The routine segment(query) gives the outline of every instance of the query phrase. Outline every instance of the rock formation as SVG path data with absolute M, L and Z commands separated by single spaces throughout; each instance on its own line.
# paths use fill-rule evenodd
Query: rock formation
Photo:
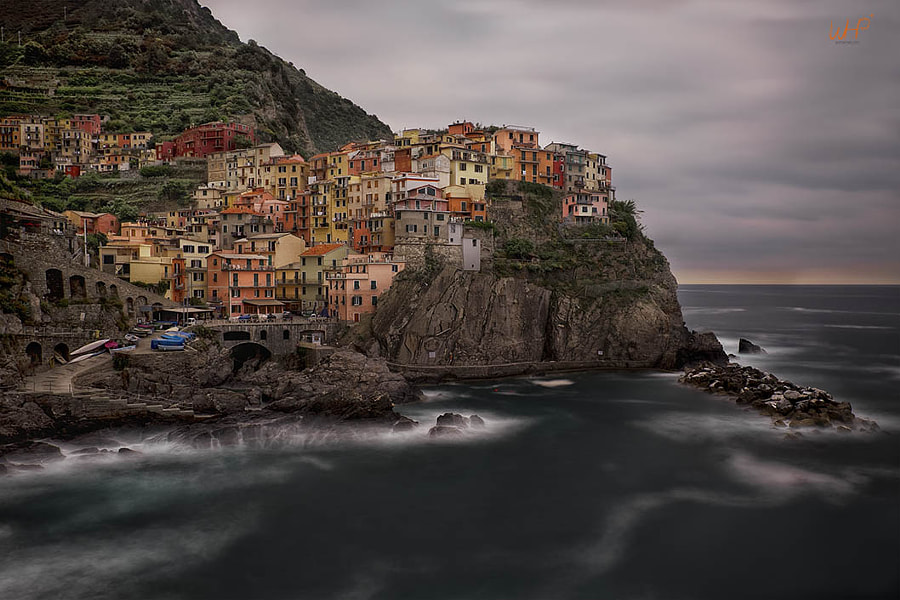
M 744 338 L 740 338 L 739 342 L 738 353 L 741 354 L 765 354 L 767 353 L 763 348 Z
M 686 370 L 679 381 L 712 393 L 724 394 L 735 399 L 738 404 L 747 405 L 765 415 L 771 416 L 775 425 L 783 427 L 788 425 L 792 428 L 812 426 L 825 427 L 836 427 L 843 430 L 857 429 L 865 431 L 878 430 L 876 422 L 856 417 L 849 402 L 836 402 L 829 393 L 819 389 L 800 386 L 755 368 L 730 363 L 726 365 L 705 365 Z
M 672 369 L 697 361 L 726 362 L 725 354 L 714 335 L 691 332 L 685 326 L 676 294 L 677 284 L 663 255 L 639 232 L 630 239 L 570 239 L 571 232 L 557 229 L 554 221 L 561 210 L 559 193 L 545 188 L 544 197 L 527 197 L 514 211 L 494 211 L 505 218 L 497 227 L 496 247 L 521 247 L 523 238 L 509 236 L 528 236 L 535 255 L 531 260 L 513 259 L 511 253 L 495 257 L 481 272 L 465 271 L 453 264 L 440 265 L 433 262 L 425 268 L 407 268 L 381 298 L 369 330 L 360 332 L 358 338 L 370 340 L 364 350 L 398 364 L 434 367 L 564 362 L 580 367 L 601 366 L 620 368 L 642 367 Z M 540 220 L 534 219 L 541 210 L 550 216 Z M 500 198 L 494 198 L 495 206 L 504 203 Z

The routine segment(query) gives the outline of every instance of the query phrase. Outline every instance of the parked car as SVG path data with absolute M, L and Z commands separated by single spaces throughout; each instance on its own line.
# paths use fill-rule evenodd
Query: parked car
M 245 314 L 244 315 L 240 315 L 237 320 L 240 321 L 250 321 L 251 319 L 251 315 Z
M 266 320 L 268 321 L 272 321 L 276 320 L 277 316 L 273 313 L 270 313 L 266 315 Z

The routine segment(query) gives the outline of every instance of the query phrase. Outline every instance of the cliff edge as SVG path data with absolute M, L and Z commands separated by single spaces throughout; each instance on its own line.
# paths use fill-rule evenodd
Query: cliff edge
M 357 345 L 402 367 L 446 368 L 522 364 L 521 372 L 533 370 L 536 363 L 564 368 L 649 368 L 676 369 L 695 362 L 728 362 L 720 344 L 712 333 L 699 334 L 686 329 L 676 294 L 677 284 L 666 259 L 641 231 L 633 202 L 612 202 L 609 224 L 559 225 L 563 194 L 546 186 L 500 181 L 491 186 L 490 223 L 478 227 L 492 234 L 493 255 L 482 254 L 481 271 L 467 271 L 440 258 L 441 253 L 426 247 L 422 264 L 406 268 L 383 297 L 372 320 L 357 329 Z

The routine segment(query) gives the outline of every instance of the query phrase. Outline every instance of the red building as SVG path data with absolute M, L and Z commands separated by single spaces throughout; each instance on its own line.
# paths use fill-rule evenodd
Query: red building
M 81 130 L 93 136 L 99 135 L 101 130 L 101 117 L 97 114 L 74 114 L 71 119 L 71 124 Z
M 237 123 L 212 122 L 188 129 L 174 139 L 174 156 L 205 157 L 212 153 L 230 151 L 237 149 L 237 141 L 240 136 L 248 139 L 250 143 L 255 144 L 256 140 L 255 132 L 250 126 Z

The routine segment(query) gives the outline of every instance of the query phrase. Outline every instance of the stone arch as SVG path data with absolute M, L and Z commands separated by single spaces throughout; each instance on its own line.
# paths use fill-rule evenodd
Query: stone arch
M 84 277 L 80 275 L 72 275 L 69 279 L 70 298 L 87 298 L 87 293 L 86 286 Z
M 146 297 L 144 296 L 139 296 L 136 298 L 137 308 L 139 309 L 144 306 L 148 305 L 148 301 Z
M 37 342 L 31 342 L 26 346 L 25 350 L 26 356 L 28 356 L 30 364 L 33 366 L 41 365 L 42 361 L 42 349 L 41 345 Z
M 109 293 L 111 297 L 119 298 L 118 297 L 118 288 L 116 284 L 111 284 L 109 287 Z
M 252 338 L 248 331 L 242 331 L 238 330 L 236 331 L 225 331 L 223 334 L 223 341 L 248 341 Z
M 67 362 L 69 361 L 70 357 L 70 352 L 67 344 L 63 343 L 58 343 L 54 348 L 54 353 L 58 355 L 62 358 Z
M 270 351 L 264 346 L 260 344 L 252 342 L 246 342 L 234 346 L 231 350 L 231 355 L 234 362 L 234 371 L 236 372 L 241 369 L 247 361 L 256 360 L 261 363 L 269 359 L 272 355 Z
M 130 316 L 134 316 L 135 311 L 133 298 L 127 296 L 126 301 L 126 310 L 128 315 Z
M 47 298 L 52 301 L 56 301 L 65 298 L 65 291 L 62 271 L 56 268 L 45 270 L 45 275 L 47 291 Z
M 282 336 L 283 340 L 290 340 L 290 330 L 288 329 L 284 329 L 282 333 Z
M 264 328 L 260 328 L 259 333 L 259 340 L 263 341 L 267 340 L 267 330 Z
M 101 281 L 98 281 L 95 283 L 96 295 L 99 298 L 105 298 L 107 295 L 107 290 L 105 282 Z

